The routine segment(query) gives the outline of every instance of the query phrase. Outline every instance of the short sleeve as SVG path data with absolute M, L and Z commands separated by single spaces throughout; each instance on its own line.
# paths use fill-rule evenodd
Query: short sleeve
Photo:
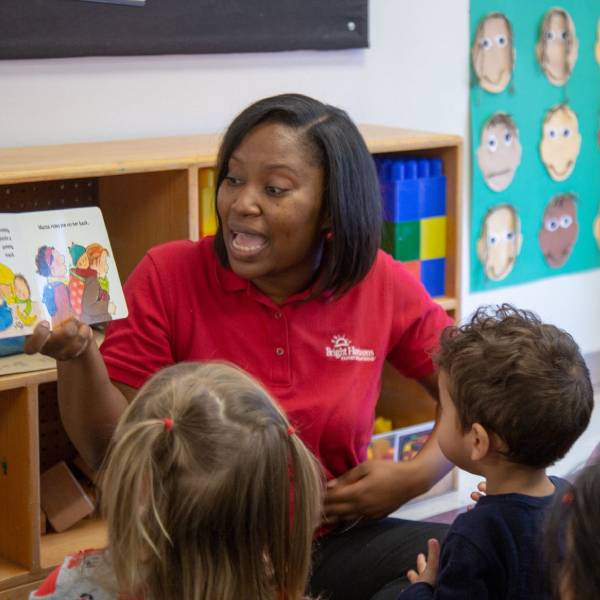
M 436 370 L 431 356 L 437 350 L 441 333 L 452 321 L 442 307 L 434 301 L 420 282 L 398 261 L 392 261 L 391 270 L 391 291 L 394 303 L 390 349 L 387 357 L 390 363 L 404 375 L 414 379 L 421 379 L 431 374 Z
M 129 314 L 128 318 L 110 322 L 101 350 L 110 378 L 138 389 L 150 376 L 160 369 L 174 362 L 172 347 L 172 332 L 168 294 L 164 280 L 159 275 L 157 267 L 150 254 L 146 254 L 131 274 L 124 286 L 124 292 Z

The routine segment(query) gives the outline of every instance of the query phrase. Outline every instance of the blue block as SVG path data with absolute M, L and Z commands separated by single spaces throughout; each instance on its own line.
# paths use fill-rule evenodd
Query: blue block
M 421 281 L 431 296 L 443 296 L 445 293 L 445 268 L 446 258 L 437 258 L 439 259 L 423 260 L 421 262 Z
M 442 171 L 442 161 L 439 159 L 421 159 L 418 161 L 419 181 L 419 214 L 420 218 L 424 218 L 438 216 L 444 216 L 446 213 L 446 179 Z

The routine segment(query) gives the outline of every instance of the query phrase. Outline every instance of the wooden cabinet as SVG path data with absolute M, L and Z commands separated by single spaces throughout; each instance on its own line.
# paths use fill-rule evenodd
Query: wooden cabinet
M 23 204 L 20 198 L 44 198 L 44 186 L 57 184 L 50 207 L 63 207 L 62 190 L 79 202 L 77 181 L 85 181 L 94 191 L 94 200 L 103 212 L 120 276 L 124 280 L 149 247 L 169 240 L 199 237 L 199 169 L 214 166 L 220 137 L 215 135 L 190 136 L 83 144 L 0 149 L 0 210 L 32 209 L 30 204 Z M 0 600 L 26 598 L 29 591 L 68 553 L 87 547 L 100 547 L 105 544 L 105 530 L 101 522 L 93 518 L 85 519 L 67 532 L 40 536 L 40 435 L 38 394 L 54 389 L 56 377 L 54 368 L 22 374 L 0 376 Z M 372 154 L 400 154 L 442 158 L 447 182 L 447 244 L 446 295 L 436 300 L 455 317 L 459 309 L 459 239 L 462 144 L 460 137 L 364 125 L 361 129 Z M 398 379 L 390 368 L 384 378 L 380 411 L 401 424 L 425 420 L 433 415 L 433 405 L 418 388 Z

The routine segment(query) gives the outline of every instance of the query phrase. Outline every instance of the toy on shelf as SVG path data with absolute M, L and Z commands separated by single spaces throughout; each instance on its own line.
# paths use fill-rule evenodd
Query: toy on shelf
M 200 206 L 200 232 L 202 237 L 215 234 L 217 229 L 217 219 L 215 203 L 215 170 L 212 168 L 205 168 L 199 170 Z
M 376 164 L 382 193 L 384 222 L 383 226 L 382 247 L 396 259 L 402 261 L 407 269 L 421 282 L 432 296 L 441 296 L 445 294 L 447 220 L 446 215 L 446 181 L 440 159 L 400 159 L 392 157 L 376 158 Z

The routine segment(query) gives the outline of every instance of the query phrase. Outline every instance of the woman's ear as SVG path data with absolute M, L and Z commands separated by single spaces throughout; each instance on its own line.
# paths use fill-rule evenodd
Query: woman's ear
M 480 461 L 486 457 L 490 450 L 490 437 L 486 429 L 480 423 L 474 423 L 471 428 L 470 434 L 471 444 L 471 460 L 475 462 Z

